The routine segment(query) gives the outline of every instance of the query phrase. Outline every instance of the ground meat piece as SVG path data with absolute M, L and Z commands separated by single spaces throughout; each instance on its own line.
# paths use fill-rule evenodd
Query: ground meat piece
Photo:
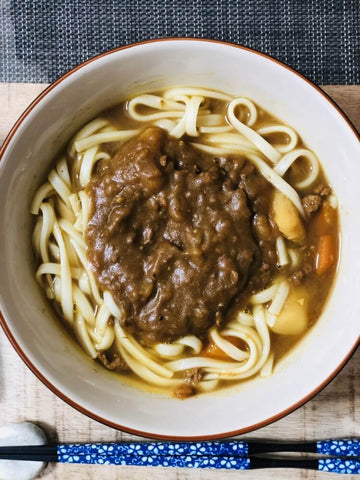
M 108 369 L 110 370 L 123 371 L 128 371 L 130 370 L 127 364 L 123 358 L 118 354 L 113 354 L 113 360 L 109 361 L 105 353 L 106 352 L 99 352 L 98 354 L 98 358 L 103 365 Z
M 271 239 L 272 235 L 272 229 L 269 222 L 268 218 L 263 214 L 255 214 L 253 221 L 254 227 L 258 238 L 265 241 Z
M 297 286 L 301 284 L 304 276 L 304 274 L 302 270 L 300 270 L 293 273 L 290 278 L 294 286 Z
M 309 261 L 305 261 L 303 265 L 303 271 L 304 275 L 308 275 L 312 272 L 314 267 L 313 266 L 313 262 L 310 261 L 312 260 L 307 260 Z
M 326 197 L 332 194 L 332 192 L 331 187 L 320 184 L 322 185 L 320 185 L 314 189 L 314 193 L 319 195 L 322 197 Z
M 270 265 L 263 263 L 259 270 L 257 275 L 253 277 L 249 280 L 249 287 L 251 294 L 253 294 L 257 293 L 270 283 L 272 272 Z
M 315 195 L 311 194 L 304 197 L 302 200 L 303 205 L 304 209 L 306 215 L 310 217 L 313 213 L 317 212 L 322 204 L 323 200 L 323 198 L 319 195 Z
M 174 393 L 173 393 L 176 398 L 183 399 L 187 398 L 195 394 L 195 388 L 191 385 L 188 383 L 184 383 L 179 385 L 174 389 Z
M 186 382 L 194 387 L 200 382 L 203 376 L 203 373 L 201 369 L 196 368 L 192 369 L 186 370 L 185 379 Z

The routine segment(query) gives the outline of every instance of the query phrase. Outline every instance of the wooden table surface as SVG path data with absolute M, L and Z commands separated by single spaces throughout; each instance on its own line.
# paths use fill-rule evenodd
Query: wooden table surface
M 2 331 L 0 335 L 0 424 L 29 420 L 43 427 L 50 441 L 70 442 L 99 441 L 115 441 L 139 438 L 112 429 L 84 416 L 58 398 L 40 382 L 20 360 Z M 271 425 L 244 436 L 244 438 L 252 438 L 294 440 L 309 440 L 336 437 L 360 436 L 360 348 L 333 381 L 314 398 L 296 411 Z M 92 480 L 100 478 L 130 480 L 142 479 L 195 480 L 222 478 L 234 480 L 239 478 L 240 473 L 233 471 L 221 471 L 142 467 L 93 466 L 53 464 L 48 466 L 42 475 L 43 479 L 49 480 L 72 479 Z M 44 89 L 46 85 L 22 84 L 0 84 L 0 145 L 19 115 L 33 99 Z M 358 130 L 360 130 L 360 86 L 324 86 L 324 90 L 334 99 L 350 118 Z M 240 472 L 244 479 L 312 479 L 341 478 L 337 475 L 303 470 L 289 470 L 281 469 Z M 353 475 L 346 475 L 346 479 L 357 478 Z

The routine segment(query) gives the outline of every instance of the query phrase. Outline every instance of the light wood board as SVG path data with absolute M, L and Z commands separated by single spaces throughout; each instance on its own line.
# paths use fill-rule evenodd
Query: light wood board
M 0 335 L 0 424 L 28 420 L 36 423 L 43 427 L 50 441 L 68 442 L 109 441 L 129 440 L 139 438 L 112 429 L 84 416 L 58 398 L 49 390 L 30 372 L 17 355 L 1 330 Z M 253 438 L 285 440 L 306 440 L 360 436 L 360 351 L 359 349 L 335 379 L 313 399 L 291 414 L 273 424 L 246 435 L 242 438 Z M 240 476 L 247 480 L 276 479 L 313 479 L 340 478 L 340 476 L 304 470 L 264 470 L 244 472 L 141 467 L 93 466 L 52 464 L 48 466 L 42 475 L 43 479 L 50 480 L 71 479 L 94 480 L 100 478 L 130 480 L 163 480 L 200 480 L 220 478 L 235 480 Z M 27 106 L 47 85 L 40 84 L 0 84 L 0 145 L 18 117 Z M 360 86 L 327 86 L 323 89 L 334 99 L 350 118 L 358 130 L 360 130 Z M 358 478 L 352 475 L 346 475 L 347 480 Z

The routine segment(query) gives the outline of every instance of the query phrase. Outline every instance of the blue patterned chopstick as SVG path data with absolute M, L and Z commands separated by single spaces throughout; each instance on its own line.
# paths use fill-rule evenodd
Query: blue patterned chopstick
M 237 470 L 248 470 L 264 468 L 302 468 L 342 474 L 360 474 L 360 460 L 333 458 L 309 459 L 300 459 L 296 460 L 263 458 L 244 456 L 188 455 L 157 455 L 145 456 L 133 454 L 108 455 L 105 453 L 74 454 L 68 449 L 63 449 L 58 446 L 58 461 L 62 463 L 132 465 L 133 466 L 153 466 L 191 468 L 203 468 Z
M 70 449 L 74 454 L 81 455 L 90 455 L 99 451 L 111 455 L 137 455 L 141 456 L 176 455 L 184 455 L 199 456 L 204 455 L 227 456 L 244 456 L 261 453 L 282 452 L 309 452 L 327 455 L 346 457 L 360 457 L 360 439 L 339 439 L 337 440 L 328 440 L 313 442 L 296 442 L 292 443 L 266 442 L 249 442 L 237 440 L 225 441 L 191 442 L 131 442 L 109 443 L 59 445 L 58 449 L 65 451 Z
M 0 446 L 0 459 L 90 464 L 104 464 L 172 467 L 203 468 L 245 470 L 264 468 L 303 468 L 345 474 L 360 474 L 359 440 L 330 440 L 321 442 L 303 443 L 271 443 L 234 441 L 208 442 L 135 442 L 51 445 L 31 446 Z M 324 455 L 332 455 L 321 458 L 305 457 L 286 459 L 252 456 L 266 451 L 277 452 L 290 451 L 315 452 Z

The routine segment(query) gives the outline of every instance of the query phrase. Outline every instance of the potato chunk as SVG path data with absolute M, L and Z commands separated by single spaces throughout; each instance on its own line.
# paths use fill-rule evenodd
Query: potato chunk
M 308 294 L 305 289 L 300 287 L 293 290 L 289 295 L 272 328 L 273 333 L 285 335 L 298 335 L 302 333 L 306 330 L 308 323 Z
M 280 231 L 286 238 L 295 242 L 299 243 L 305 238 L 305 230 L 302 221 L 296 208 L 288 198 L 279 191 L 275 191 L 272 204 L 273 218 Z

